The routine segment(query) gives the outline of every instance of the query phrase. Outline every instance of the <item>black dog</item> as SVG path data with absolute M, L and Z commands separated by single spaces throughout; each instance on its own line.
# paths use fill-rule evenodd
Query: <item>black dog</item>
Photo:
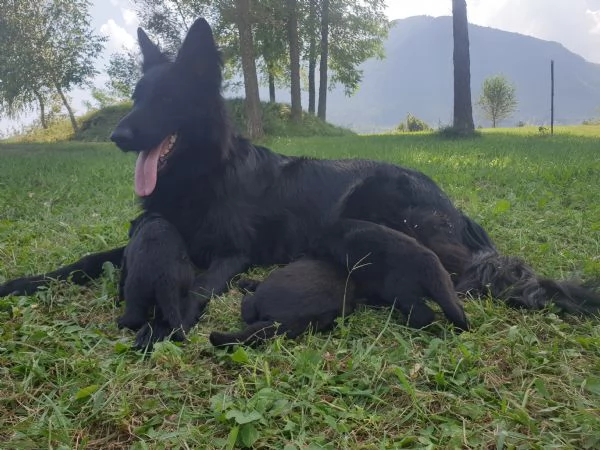
M 155 213 L 142 215 L 132 222 L 130 229 L 130 240 L 125 250 L 119 289 L 119 298 L 125 301 L 125 312 L 117 321 L 119 327 L 126 327 L 139 332 L 136 341 L 136 347 L 145 347 L 168 336 L 175 329 L 173 339 L 183 340 L 186 333 L 198 320 L 189 316 L 190 304 L 193 300 L 188 297 L 195 275 L 193 266 L 188 256 L 185 244 L 175 227 Z M 154 315 L 152 326 L 147 323 Z
M 251 283 L 245 282 L 239 286 L 256 293 L 247 295 L 242 299 L 241 314 L 248 327 L 239 332 L 231 333 L 212 332 L 209 337 L 211 343 L 216 346 L 238 343 L 254 345 L 272 337 L 285 334 L 290 338 L 296 338 L 310 327 L 316 331 L 326 331 L 334 326 L 336 318 L 348 315 L 355 311 L 356 304 L 354 284 L 343 269 L 331 263 L 307 258 L 303 258 L 273 272 L 262 282 Z
M 353 279 L 358 287 L 359 295 L 368 299 L 370 304 L 383 305 L 395 305 L 406 317 L 408 326 L 419 328 L 427 326 L 435 320 L 434 312 L 425 302 L 426 296 L 438 304 L 451 322 L 461 330 L 468 330 L 469 324 L 456 293 L 450 276 L 435 253 L 417 242 L 414 238 L 384 226 L 359 220 L 343 219 L 331 228 L 314 248 L 312 254 L 347 266 Z
M 111 137 L 118 147 L 138 154 L 135 173 L 136 190 L 146 211 L 159 213 L 179 230 L 193 264 L 204 271 L 194 282 L 193 291 L 205 296 L 226 291 L 229 279 L 253 265 L 285 264 L 303 255 L 320 236 L 341 219 L 348 218 L 378 223 L 412 237 L 435 253 L 460 289 L 478 294 L 490 291 L 500 298 L 528 308 L 541 308 L 553 300 L 566 311 L 592 314 L 600 312 L 600 295 L 566 283 L 545 284 L 519 259 L 501 257 L 483 228 L 459 211 L 439 187 L 423 173 L 386 163 L 354 159 L 333 161 L 282 156 L 236 137 L 230 127 L 221 93 L 222 62 L 208 23 L 200 18 L 191 27 L 175 59 L 163 54 L 140 28 L 138 36 L 143 56 L 143 76 L 135 88 L 133 109 L 118 124 Z M 122 259 L 123 247 L 91 256 L 51 273 L 11 281 L 0 287 L 0 295 L 32 293 L 51 278 L 66 278 L 73 272 L 73 281 L 81 283 L 100 274 L 103 262 L 110 261 L 118 265 Z M 204 303 L 193 301 L 191 317 L 198 317 Z M 385 268 L 388 261 L 371 261 Z M 457 302 L 450 310 L 461 309 Z M 428 224 L 430 216 L 437 220 Z

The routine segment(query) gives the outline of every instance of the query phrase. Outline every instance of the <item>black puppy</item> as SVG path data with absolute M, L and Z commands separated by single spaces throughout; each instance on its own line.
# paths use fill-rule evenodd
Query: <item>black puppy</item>
M 194 269 L 187 253 L 185 244 L 176 228 L 159 215 L 152 213 L 142 215 L 132 221 L 129 232 L 130 240 L 124 252 L 122 271 L 119 287 L 119 299 L 125 301 L 125 312 L 117 321 L 119 328 L 126 327 L 139 332 L 136 341 L 136 347 L 146 347 L 157 341 L 168 337 L 172 330 L 176 330 L 172 337 L 177 340 L 183 340 L 185 334 L 198 319 L 187 316 L 191 301 L 189 294 L 195 275 Z M 154 309 L 153 327 L 148 325 Z
M 448 319 L 461 330 L 467 330 L 469 326 L 462 304 L 457 296 L 450 276 L 435 253 L 417 242 L 414 238 L 390 228 L 370 222 L 345 218 L 329 229 L 313 248 L 312 254 L 318 257 L 324 257 L 348 268 L 358 290 L 358 295 L 366 297 L 372 305 L 395 305 L 407 318 L 407 324 L 412 327 L 421 328 L 430 324 L 435 320 L 434 312 L 424 301 L 424 297 L 429 297 L 439 305 Z
M 295 338 L 312 326 L 315 331 L 323 331 L 333 328 L 336 318 L 350 314 L 355 310 L 356 302 L 354 285 L 345 270 L 330 263 L 308 258 L 303 258 L 271 273 L 263 282 L 247 281 L 240 282 L 239 286 L 251 291 L 255 290 L 254 294 L 247 295 L 242 299 L 241 314 L 248 327 L 242 331 L 231 333 L 212 332 L 209 337 L 211 343 L 216 346 L 238 343 L 249 345 L 255 345 L 266 339 L 285 334 L 290 338 Z

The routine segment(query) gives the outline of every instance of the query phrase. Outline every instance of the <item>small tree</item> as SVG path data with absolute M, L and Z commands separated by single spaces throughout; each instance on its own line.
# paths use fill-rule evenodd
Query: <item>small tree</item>
M 106 38 L 95 34 L 92 27 L 89 12 L 90 2 L 86 0 L 0 0 L 0 81 L 0 101 L 13 116 L 35 102 L 39 105 L 42 125 L 45 126 L 45 107 L 48 99 L 57 94 L 69 114 L 73 130 L 77 131 L 78 126 L 67 93 L 75 87 L 87 85 L 96 72 L 94 61 L 101 51 Z
M 123 52 L 117 53 L 113 53 L 110 57 L 108 64 L 105 68 L 109 79 L 106 83 L 109 94 L 119 99 L 130 99 L 136 84 L 141 75 L 140 66 L 137 55 L 131 50 L 124 50 Z
M 516 109 L 517 105 L 516 94 L 516 89 L 503 75 L 489 77 L 483 81 L 482 92 L 478 102 L 479 107 L 481 108 L 487 118 L 491 120 L 494 129 L 498 122 L 503 119 L 509 118 Z

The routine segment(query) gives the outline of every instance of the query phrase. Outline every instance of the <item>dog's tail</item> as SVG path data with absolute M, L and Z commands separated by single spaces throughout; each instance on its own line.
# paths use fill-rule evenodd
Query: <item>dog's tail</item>
M 591 289 L 570 282 L 556 281 L 538 276 L 531 267 L 520 258 L 516 257 L 500 255 L 494 247 L 484 230 L 474 222 L 467 218 L 468 224 L 465 230 L 465 243 L 472 249 L 479 245 L 479 250 L 474 252 L 470 262 L 461 275 L 456 286 L 456 291 L 464 293 L 470 292 L 475 295 L 484 295 L 489 294 L 494 298 L 504 301 L 511 306 L 532 309 L 542 309 L 553 303 L 564 312 L 583 315 L 593 315 L 600 314 L 600 294 Z
M 241 344 L 249 346 L 255 346 L 266 340 L 285 333 L 285 331 L 276 326 L 275 321 L 262 321 L 253 323 L 243 330 L 238 332 L 226 333 L 216 331 L 210 332 L 209 339 L 213 346 L 230 346 L 236 344 Z
M 477 295 L 489 294 L 493 297 L 504 301 L 512 306 L 533 309 L 542 309 L 551 304 L 556 304 L 563 312 L 585 315 L 600 314 L 600 295 L 592 290 L 571 282 L 557 281 L 540 277 L 520 258 L 500 255 L 495 252 L 483 252 L 475 254 L 470 265 L 462 275 L 456 289 L 462 293 L 470 292 Z
M 5 284 L 0 285 L 0 297 L 11 295 L 31 295 L 36 292 L 38 288 L 46 286 L 54 280 L 65 280 L 70 279 L 73 283 L 81 285 L 85 284 L 91 280 L 97 278 L 102 274 L 104 263 L 109 262 L 120 268 L 122 261 L 125 247 L 120 247 L 108 251 L 96 253 L 86 256 L 74 263 L 44 274 L 21 278 L 6 282 Z

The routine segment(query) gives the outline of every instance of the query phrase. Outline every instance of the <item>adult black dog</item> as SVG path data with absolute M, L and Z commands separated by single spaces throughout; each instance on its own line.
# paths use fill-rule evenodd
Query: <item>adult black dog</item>
M 422 173 L 387 163 L 354 159 L 333 161 L 283 156 L 252 144 L 232 134 L 221 93 L 222 71 L 221 58 L 208 23 L 200 18 L 192 25 L 174 61 L 161 52 L 140 28 L 138 36 L 143 55 L 143 75 L 134 92 L 134 107 L 115 128 L 111 138 L 122 150 L 138 153 L 135 174 L 135 188 L 146 211 L 159 213 L 175 226 L 181 235 L 194 264 L 205 271 L 195 280 L 193 292 L 205 291 L 206 295 L 224 293 L 229 279 L 251 266 L 291 262 L 304 253 L 322 233 L 342 218 L 352 218 L 378 223 L 411 236 L 434 252 L 448 272 L 452 273 L 458 289 L 480 295 L 490 291 L 497 297 L 527 308 L 543 308 L 552 300 L 566 311 L 591 314 L 600 311 L 600 295 L 572 284 L 542 280 L 520 259 L 501 256 L 486 233 L 479 225 L 459 211 L 437 185 Z M 86 278 L 98 276 L 105 261 L 121 264 L 123 247 L 91 256 L 51 273 L 13 280 L 0 287 L 0 295 L 31 293 L 50 278 L 65 278 L 73 271 L 73 282 L 85 282 Z M 199 299 L 192 302 L 199 313 L 205 303 Z M 437 219 L 423 227 L 421 222 L 430 217 Z
M 301 259 L 274 271 L 262 283 L 240 283 L 240 286 L 256 293 L 247 295 L 242 299 L 241 310 L 242 318 L 248 326 L 241 331 L 232 333 L 212 332 L 209 337 L 211 343 L 216 346 L 238 343 L 252 346 L 272 337 L 285 334 L 290 338 L 296 338 L 311 327 L 316 331 L 324 331 L 332 328 L 337 318 L 351 314 L 356 307 L 355 287 L 346 270 L 329 262 L 308 258 Z
M 183 340 L 186 334 L 199 318 L 187 314 L 191 304 L 188 296 L 194 280 L 194 268 L 188 256 L 185 243 L 174 226 L 156 213 L 146 213 L 132 221 L 130 229 L 130 240 L 125 250 L 119 287 L 119 299 L 125 301 L 125 313 L 116 320 L 120 328 L 125 327 L 138 332 L 136 340 L 136 347 L 144 348 L 168 336 L 175 330 L 173 336 L 174 340 Z M 153 326 L 148 324 L 152 317 Z

